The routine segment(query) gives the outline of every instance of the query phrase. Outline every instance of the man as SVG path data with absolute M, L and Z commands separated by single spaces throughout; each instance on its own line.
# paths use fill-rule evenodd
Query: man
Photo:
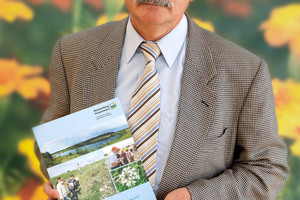
M 128 163 L 127 154 L 124 150 L 123 148 L 121 151 L 121 155 L 120 153 L 121 157 L 122 160 L 124 165 L 127 165 Z
M 125 148 L 125 149 L 129 162 L 133 162 L 134 160 L 134 154 L 131 152 L 132 148 L 129 152 L 128 148 Z
M 80 194 L 81 186 L 79 182 L 79 177 L 77 177 L 73 180 L 74 188 L 75 191 L 77 195 L 79 192 Z
M 118 160 L 117 155 L 119 151 L 119 149 L 118 148 L 114 146 L 113 148 L 112 146 L 112 151 L 110 155 L 108 157 L 108 161 L 110 165 L 111 170 L 115 169 L 121 166 L 122 164 L 122 160 Z
M 66 190 L 64 184 L 65 181 L 62 177 L 58 182 L 57 186 L 57 190 L 59 194 L 59 198 L 57 199 L 62 200 L 71 200 L 67 195 Z
M 111 23 L 65 37 L 59 40 L 54 50 L 51 67 L 51 100 L 50 105 L 41 122 L 49 121 L 110 99 L 115 96 L 119 97 L 127 117 L 131 98 L 147 62 L 139 46 L 144 41 L 151 41 L 156 43 L 161 51 L 155 63 L 160 81 L 160 112 L 154 187 L 157 199 L 173 200 L 186 199 L 275 199 L 288 175 L 288 167 L 286 161 L 286 147 L 278 136 L 271 82 L 266 63 L 258 57 L 210 32 L 199 27 L 184 13 L 191 0 L 124 0 L 131 15 L 129 19 Z M 44 187 L 47 193 L 52 192 L 49 183 Z
M 72 199 L 77 199 L 78 197 L 77 196 L 77 192 L 76 194 L 73 181 L 74 179 L 74 175 L 71 175 L 67 182 L 68 188 L 69 190 L 72 194 Z
M 82 174 L 80 165 L 79 164 L 78 162 L 77 164 L 77 170 L 78 170 L 80 174 Z

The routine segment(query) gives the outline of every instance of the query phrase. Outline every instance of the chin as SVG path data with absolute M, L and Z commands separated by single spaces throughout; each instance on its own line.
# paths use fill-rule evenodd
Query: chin
M 155 13 L 151 12 L 144 12 L 142 16 L 141 15 L 140 19 L 143 23 L 152 24 L 163 24 L 166 20 L 168 18 L 165 14 L 161 13 L 153 12 Z

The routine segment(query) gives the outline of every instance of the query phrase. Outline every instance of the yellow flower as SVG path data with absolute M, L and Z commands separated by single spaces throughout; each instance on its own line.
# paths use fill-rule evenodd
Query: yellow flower
M 32 171 L 37 175 L 43 178 L 44 178 L 45 181 L 47 181 L 43 175 L 41 171 L 39 166 L 40 166 L 39 160 L 37 158 L 34 151 L 34 140 L 32 139 L 22 139 L 18 144 L 18 149 L 19 153 L 26 156 L 28 160 L 29 165 Z
M 300 47 L 299 42 L 300 32 L 300 4 L 292 4 L 276 8 L 271 12 L 270 19 L 264 22 L 260 25 L 260 29 L 264 31 L 264 35 L 266 40 L 268 44 L 272 46 L 277 47 L 287 44 L 289 44 L 291 49 L 295 53 L 300 56 Z
M 18 92 L 26 99 L 33 99 L 39 95 L 37 94 L 41 91 L 46 94 L 49 94 L 50 92 L 49 83 L 46 79 L 37 77 L 38 78 L 27 79 L 29 80 L 24 80 L 23 82 L 18 89 Z
M 34 14 L 33 12 L 27 5 L 20 1 L 8 0 L 0 0 L 0 18 L 2 18 L 8 22 L 14 22 L 17 18 L 25 20 L 30 20 L 33 18 Z
M 272 80 L 275 99 L 275 103 L 278 123 L 279 131 L 279 136 L 289 138 L 295 140 L 295 143 L 290 147 L 292 152 L 296 155 L 300 156 L 300 120 L 299 116 L 300 110 L 300 83 L 295 82 L 291 80 L 286 80 L 288 81 L 283 82 L 277 79 Z
M 296 55 L 299 57 L 300 57 L 300 31 L 299 34 L 293 38 L 289 44 L 289 47 L 295 54 Z M 300 18 L 299 16 L 299 20 L 300 22 Z
M 293 154 L 294 154 L 300 157 L 300 139 L 298 140 L 290 147 Z M 299 133 L 300 135 L 300 132 Z
M 16 60 L 10 59 L 0 59 L 0 97 L 3 97 L 9 95 L 15 91 L 19 93 L 26 99 L 33 99 L 37 97 L 40 91 L 45 94 L 50 94 L 50 86 L 49 81 L 43 78 L 37 76 L 43 72 L 42 67 L 33 67 L 25 65 L 20 65 Z
M 43 200 L 48 199 L 47 195 L 45 194 L 43 190 L 43 186 L 39 186 L 35 191 L 31 199 L 32 200 Z
M 294 81 L 289 79 L 284 82 L 283 82 L 278 79 L 275 79 L 272 81 L 274 93 L 275 98 L 276 108 L 279 109 L 282 107 L 284 107 L 291 103 L 300 103 L 300 83 L 294 82 Z
M 14 197 L 10 196 L 6 196 L 8 197 L 5 197 L 1 200 L 21 200 L 21 198 L 17 196 L 12 196 Z
M 214 27 L 211 22 L 199 20 L 200 19 L 193 19 L 193 21 L 197 23 L 199 26 L 212 32 L 214 32 Z
M 104 24 L 108 22 L 108 16 L 106 15 L 101 15 L 103 16 L 99 17 L 96 24 L 97 24 L 97 26 Z M 128 15 L 128 13 L 121 13 L 117 14 L 114 18 L 113 21 L 121 20 L 127 17 Z

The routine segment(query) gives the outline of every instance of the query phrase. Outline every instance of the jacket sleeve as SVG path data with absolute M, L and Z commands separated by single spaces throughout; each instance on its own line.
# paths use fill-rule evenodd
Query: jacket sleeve
M 266 62 L 262 61 L 253 80 L 250 88 L 244 101 L 239 117 L 237 132 L 237 138 L 235 146 L 235 152 L 236 156 L 231 168 L 227 169 L 217 176 L 210 179 L 204 179 L 195 181 L 187 186 L 193 200 L 203 199 L 207 200 L 224 199 L 275 199 L 288 176 L 289 170 L 287 163 L 287 151 L 285 145 L 278 135 L 278 131 L 271 80 Z
M 61 42 L 62 38 L 58 40 L 52 53 L 50 69 L 50 83 L 51 91 L 50 100 L 50 104 L 48 108 L 45 112 L 40 123 L 44 123 L 58 118 L 63 116 L 69 114 L 69 110 L 70 105 L 69 100 L 69 91 L 67 83 L 66 73 L 64 68 L 62 55 L 61 48 Z M 40 162 L 40 166 L 41 170 L 45 177 L 49 179 L 45 164 L 42 157 L 38 146 L 36 142 L 35 143 L 34 148 L 36 155 Z

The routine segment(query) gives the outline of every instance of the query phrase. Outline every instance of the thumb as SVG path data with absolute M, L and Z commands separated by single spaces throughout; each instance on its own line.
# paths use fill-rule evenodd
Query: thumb
M 49 197 L 48 200 L 56 199 L 59 198 L 59 194 L 57 190 L 53 189 L 53 187 L 50 179 L 46 184 L 45 184 L 43 189 L 47 196 Z

